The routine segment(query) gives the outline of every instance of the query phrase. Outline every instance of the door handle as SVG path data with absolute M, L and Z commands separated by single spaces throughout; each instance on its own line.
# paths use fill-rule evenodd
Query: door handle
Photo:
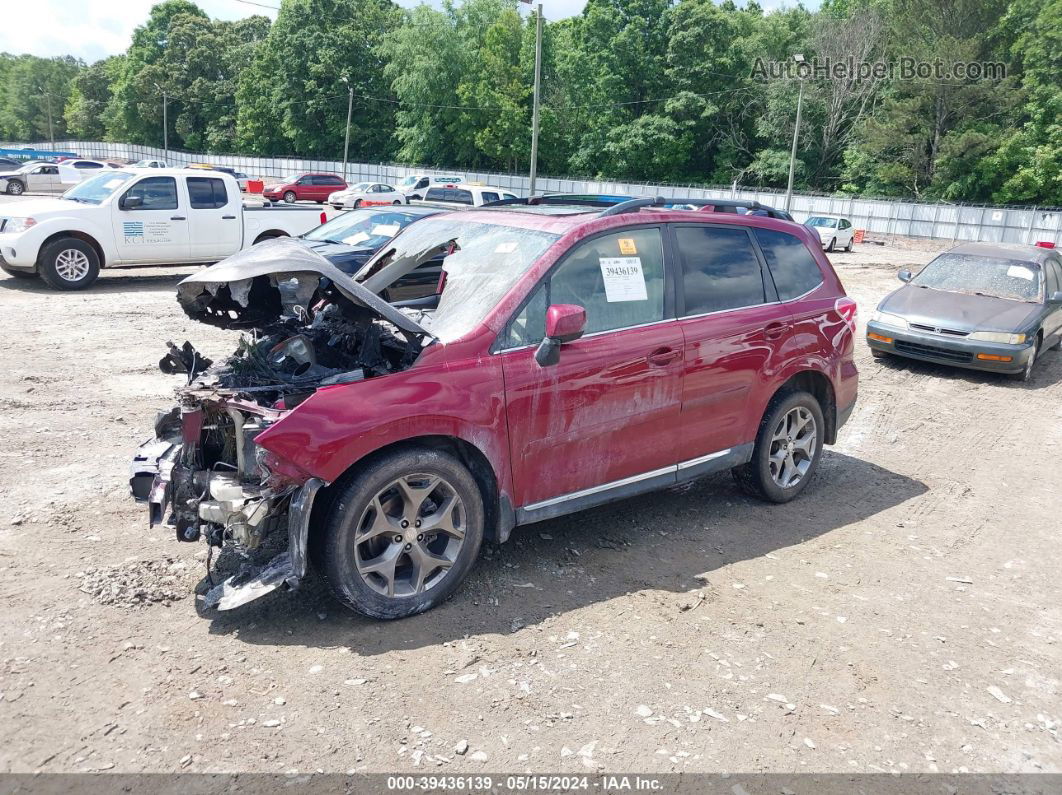
M 676 360 L 680 355 L 680 351 L 668 347 L 664 347 L 653 351 L 647 356 L 647 360 L 651 365 L 658 366 L 664 366 Z
M 183 216 L 171 216 L 169 220 L 182 221 L 187 219 Z
M 233 215 L 224 215 L 223 217 L 222 215 L 222 220 L 233 220 L 237 217 Z
M 765 328 L 765 336 L 769 339 L 779 339 L 791 328 L 790 324 L 781 322 L 769 323 Z

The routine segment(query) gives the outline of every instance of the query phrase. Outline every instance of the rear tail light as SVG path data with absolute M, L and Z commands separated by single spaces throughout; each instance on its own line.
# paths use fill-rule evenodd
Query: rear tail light
M 835 303 L 835 309 L 845 322 L 854 335 L 856 329 L 856 323 L 858 306 L 855 301 L 847 296 L 844 296 L 837 299 Z
M 1055 249 L 1055 243 L 1050 241 L 1038 241 L 1034 246 L 1049 249 Z
M 327 215 L 325 211 L 321 211 L 320 216 L 320 223 L 322 224 L 326 223 L 327 219 Z

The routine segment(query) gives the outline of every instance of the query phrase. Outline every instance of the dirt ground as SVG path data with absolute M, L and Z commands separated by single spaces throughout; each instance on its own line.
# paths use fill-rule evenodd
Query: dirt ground
M 728 475 L 518 530 L 508 545 L 488 551 L 453 600 L 424 616 L 382 624 L 345 612 L 315 583 L 215 618 L 197 616 L 191 589 L 204 573 L 204 546 L 178 543 L 167 528 L 148 529 L 146 512 L 128 496 L 127 464 L 134 447 L 150 433 L 154 412 L 169 407 L 175 382 L 156 370 L 166 340 L 191 340 L 212 357 L 230 353 L 236 336 L 187 321 L 173 298 L 180 270 L 110 270 L 90 292 L 62 296 L 25 281 L 0 277 L 0 599 L 0 771 L 508 772 L 621 771 L 1009 772 L 1062 770 L 1060 674 L 1062 670 L 1058 463 L 1062 450 L 1062 354 L 1048 353 L 1030 384 L 909 362 L 876 362 L 860 341 L 861 394 L 855 413 L 803 498 L 784 506 L 763 505 L 739 494 Z M 893 242 L 831 257 L 865 320 L 903 265 L 925 262 L 941 245 Z

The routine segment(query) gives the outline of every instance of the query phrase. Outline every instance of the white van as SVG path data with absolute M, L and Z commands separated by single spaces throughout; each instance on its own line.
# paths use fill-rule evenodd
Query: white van
M 406 201 L 424 199 L 427 188 L 437 186 L 452 186 L 465 181 L 462 177 L 458 176 L 415 174 L 404 178 L 396 184 L 396 189 L 406 197 Z

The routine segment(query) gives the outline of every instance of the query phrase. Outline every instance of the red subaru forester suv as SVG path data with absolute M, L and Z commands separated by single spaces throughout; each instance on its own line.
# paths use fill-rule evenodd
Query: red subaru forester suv
M 668 207 L 662 199 L 638 199 L 600 208 L 575 199 L 533 200 L 427 218 L 396 235 L 352 278 L 297 240 L 282 239 L 261 244 L 186 279 L 178 288 L 179 303 L 195 320 L 250 331 L 234 355 L 215 365 L 186 343 L 162 360 L 163 371 L 186 375 L 179 406 L 156 422 L 157 439 L 142 446 L 134 463 L 132 491 L 151 502 L 152 521 L 170 521 L 179 539 L 255 552 L 271 534 L 287 546 L 265 566 L 241 570 L 205 594 L 206 606 L 230 609 L 283 585 L 294 588 L 307 573 L 309 560 L 343 603 L 371 617 L 396 618 L 424 611 L 451 595 L 473 565 L 483 541 L 504 542 L 515 528 L 730 468 L 742 488 L 769 501 L 786 502 L 801 493 L 855 405 L 858 375 L 853 360 L 855 310 L 813 233 L 796 223 L 771 217 Z M 378 296 L 387 286 L 418 268 L 440 270 L 442 278 L 422 296 L 390 305 Z

